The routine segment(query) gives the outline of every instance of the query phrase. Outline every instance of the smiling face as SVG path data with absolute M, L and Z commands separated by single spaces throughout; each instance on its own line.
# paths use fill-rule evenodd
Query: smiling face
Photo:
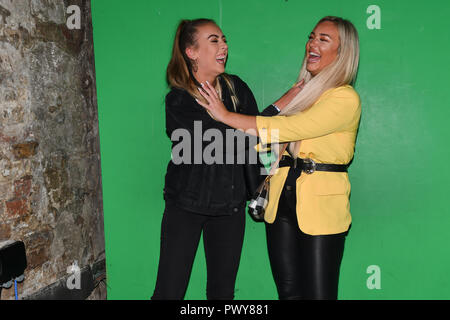
M 337 57 L 340 44 L 339 32 L 337 27 L 332 21 L 324 21 L 317 25 L 310 35 L 306 46 L 307 62 L 306 69 L 314 76 L 321 72 L 324 68 L 332 63 Z
M 225 72 L 225 66 L 228 54 L 228 47 L 226 39 L 221 30 L 217 25 L 210 23 L 198 27 L 196 37 L 196 45 L 186 49 L 186 53 L 189 58 L 196 61 L 199 69 L 194 73 L 201 78 L 215 78 L 219 75 Z

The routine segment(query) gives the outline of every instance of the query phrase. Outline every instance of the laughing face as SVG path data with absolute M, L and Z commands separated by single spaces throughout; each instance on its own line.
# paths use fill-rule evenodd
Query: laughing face
M 228 54 L 228 47 L 226 39 L 221 30 L 217 25 L 210 23 L 211 24 L 202 25 L 197 28 L 196 41 L 196 46 L 186 49 L 186 53 L 190 59 L 197 61 L 198 70 L 194 74 L 199 78 L 204 79 L 215 78 L 219 75 L 225 72 L 225 66 Z
M 339 32 L 337 27 L 332 21 L 324 21 L 316 26 L 314 30 L 310 33 L 309 39 L 306 45 L 307 62 L 306 69 L 314 76 L 321 72 L 324 68 L 332 63 L 337 57 L 340 44 Z

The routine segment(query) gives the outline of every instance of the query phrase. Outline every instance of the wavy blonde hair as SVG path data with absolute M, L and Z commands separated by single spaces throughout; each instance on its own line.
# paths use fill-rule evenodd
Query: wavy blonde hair
M 359 62 L 359 39 L 357 30 L 351 22 L 343 18 L 332 16 L 326 16 L 319 21 L 316 26 L 323 22 L 329 21 L 334 23 L 338 29 L 340 39 L 340 43 L 336 60 L 323 69 L 320 73 L 313 77 L 306 69 L 307 63 L 307 55 L 306 51 L 298 78 L 298 82 L 304 78 L 305 82 L 304 89 L 285 107 L 279 115 L 290 116 L 308 109 L 314 105 L 314 104 L 325 91 L 345 85 L 353 84 L 356 79 Z M 292 155 L 297 156 L 300 146 L 300 142 L 291 143 L 289 149 Z

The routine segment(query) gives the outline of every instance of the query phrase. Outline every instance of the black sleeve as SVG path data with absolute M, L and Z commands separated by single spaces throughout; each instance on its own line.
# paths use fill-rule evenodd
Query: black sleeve
M 259 114 L 262 116 L 274 116 L 278 114 L 280 112 L 272 105 L 271 105 L 266 108 Z
M 250 153 L 255 152 L 256 154 L 255 145 L 254 143 L 249 145 L 249 147 L 246 151 L 246 163 L 244 166 L 245 179 L 247 192 L 247 200 L 250 200 L 253 196 L 258 186 L 260 185 L 267 175 L 267 173 L 258 155 L 250 155 Z M 252 92 L 245 82 L 236 76 L 233 76 L 236 78 L 234 80 L 236 85 L 237 93 L 240 103 L 242 107 L 242 113 L 249 115 L 259 115 L 259 112 L 256 101 Z M 256 157 L 257 163 L 255 164 L 249 163 L 251 159 L 255 159 Z

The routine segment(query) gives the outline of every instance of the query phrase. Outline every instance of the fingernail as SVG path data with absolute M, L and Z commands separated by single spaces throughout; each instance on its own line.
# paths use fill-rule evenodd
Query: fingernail
M 202 82 L 201 84 L 202 88 L 204 85 Z

